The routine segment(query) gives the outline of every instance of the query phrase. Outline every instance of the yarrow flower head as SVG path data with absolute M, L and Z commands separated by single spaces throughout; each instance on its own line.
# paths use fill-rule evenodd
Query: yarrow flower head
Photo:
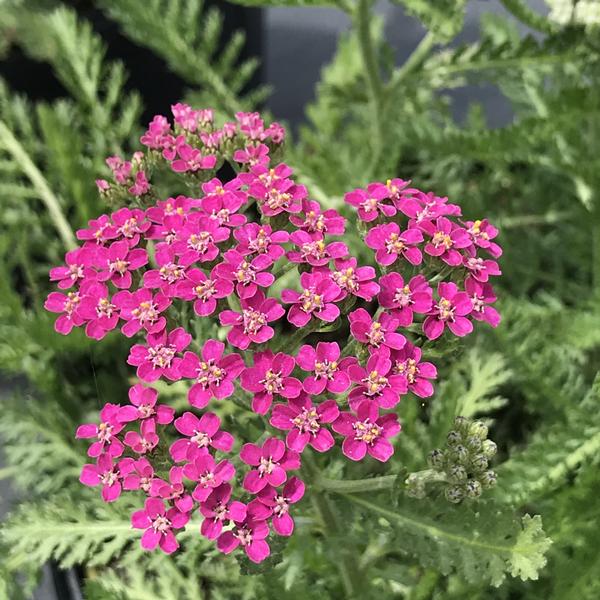
M 403 410 L 399 400 L 432 397 L 438 370 L 428 357 L 443 355 L 447 336 L 464 337 L 480 322 L 495 327 L 500 323 L 492 281 L 500 275 L 498 231 L 486 218 L 461 221 L 461 208 L 444 197 L 412 187 L 408 180 L 395 178 L 348 191 L 339 210 L 320 204 L 296 178 L 293 169 L 279 159 L 286 131 L 277 123 L 267 124 L 258 113 L 237 112 L 233 121 L 221 122 L 218 112 L 174 103 L 169 117 L 156 115 L 140 139 L 144 149 L 130 157 L 110 156 L 106 162 L 108 174 L 96 181 L 101 200 L 118 208 L 91 220 L 76 232 L 81 247 L 67 251 L 64 263 L 49 272 L 59 291 L 49 292 L 44 308 L 57 315 L 54 329 L 64 336 L 79 328 L 94 341 L 121 334 L 130 342 L 127 364 L 135 368 L 127 397 L 111 398 L 96 421 L 79 426 L 75 436 L 89 441 L 88 457 L 79 477 L 82 484 L 99 489 L 104 501 L 115 502 L 125 493 L 138 494 L 140 508 L 131 515 L 132 527 L 141 530 L 141 547 L 170 554 L 179 548 L 178 536 L 193 514 L 203 517 L 199 532 L 222 552 L 243 551 L 250 561 L 261 562 L 270 555 L 269 536 L 291 536 L 295 529 L 293 513 L 310 514 L 310 504 L 301 500 L 313 491 L 301 479 L 306 469 L 316 470 L 308 455 L 319 452 L 322 464 L 337 445 L 349 460 L 391 460 Z M 343 239 L 347 222 L 358 223 L 363 245 Z M 177 178 L 189 195 L 164 192 Z M 228 180 L 221 176 L 228 162 L 237 174 Z M 485 456 L 478 448 L 477 463 L 484 468 Z

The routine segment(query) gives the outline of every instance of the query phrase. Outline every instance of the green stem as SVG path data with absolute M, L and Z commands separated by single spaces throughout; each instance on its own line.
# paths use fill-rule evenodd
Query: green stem
M 335 548 L 337 555 L 334 560 L 335 564 L 339 571 L 347 600 L 361 599 L 360 591 L 363 586 L 359 567 L 353 549 L 345 547 L 341 544 Z M 311 495 L 311 501 L 324 531 L 329 536 L 336 538 L 339 544 L 344 536 L 344 529 L 339 520 L 338 515 L 330 499 L 324 494 L 314 491 Z M 309 476 L 308 480 L 319 481 L 318 469 L 311 455 L 305 454 L 303 458 L 303 464 Z
M 33 162 L 27 152 L 4 122 L 0 120 L 0 141 L 15 160 L 19 164 L 22 171 L 29 179 L 40 198 L 44 204 L 55 227 L 61 238 L 66 249 L 70 250 L 77 247 L 77 242 L 68 222 L 63 214 L 58 198 L 54 195 L 42 173 Z
M 288 272 L 297 267 L 297 264 L 290 261 L 287 261 L 275 272 L 273 274 L 276 280 L 277 279 L 279 278 L 283 275 Z
M 428 32 L 421 40 L 409 57 L 401 67 L 394 72 L 390 80 L 388 91 L 391 92 L 395 90 L 405 78 L 417 69 L 423 62 L 435 44 L 435 36 L 432 32 Z M 392 93 L 388 96 L 391 97 Z
M 319 477 L 315 480 L 315 485 L 322 490 L 345 494 L 352 493 L 373 492 L 392 488 L 395 484 L 397 479 L 397 475 L 388 475 L 384 476 L 354 480 L 338 480 Z
M 594 290 L 599 298 L 600 296 L 600 207 L 599 202 L 595 202 L 594 206 L 594 210 L 592 213 L 593 222 L 592 239 L 593 248 L 592 257 L 592 274 Z
M 371 0 L 359 0 L 354 17 L 366 78 L 368 83 L 374 132 L 374 151 L 370 168 L 371 174 L 376 167 L 383 150 L 384 140 L 384 133 L 382 117 L 382 108 L 384 93 L 384 86 L 381 78 L 380 71 L 371 34 Z

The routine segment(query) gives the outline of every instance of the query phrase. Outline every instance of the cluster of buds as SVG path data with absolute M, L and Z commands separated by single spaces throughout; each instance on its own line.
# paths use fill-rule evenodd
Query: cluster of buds
M 285 134 L 277 123 L 266 127 L 259 114 L 238 113 L 236 122 L 216 128 L 212 111 L 174 105 L 172 123 L 164 116 L 155 117 L 141 140 L 147 150 L 128 161 L 113 157 L 109 160 L 115 182 L 98 182 L 102 194 L 128 195 L 129 205 L 93 220 L 76 234 L 83 244 L 66 255 L 66 265 L 52 269 L 50 276 L 63 292 L 51 292 L 44 306 L 59 315 L 54 328 L 63 335 L 82 327 L 88 337 L 99 340 L 116 329 L 133 341 L 127 361 L 136 371 L 138 381 L 130 389 L 128 403 L 108 403 L 100 412 L 99 422 L 80 426 L 75 436 L 92 440 L 87 454 L 96 461 L 84 466 L 80 480 L 87 485 L 101 487 L 103 500 L 115 501 L 124 489 L 145 498 L 144 508 L 132 514 L 132 526 L 143 530 L 142 547 L 172 552 L 178 548 L 177 533 L 196 512 L 202 516 L 201 533 L 226 554 L 241 546 L 251 560 L 259 563 L 269 555 L 269 533 L 288 536 L 293 532 L 292 506 L 302 498 L 306 484 L 297 476 L 304 452 L 327 453 L 340 442 L 342 453 L 353 462 L 368 456 L 385 463 L 395 452 L 391 440 L 400 430 L 397 405 L 409 392 L 423 398 L 433 395 L 437 368 L 423 359 L 423 342 L 447 335 L 465 336 L 473 330 L 473 321 L 499 322 L 489 278 L 500 273 L 495 261 L 477 256 L 482 251 L 496 258 L 502 250 L 492 241 L 498 232 L 486 221 L 460 221 L 460 208 L 397 179 L 351 192 L 346 197 L 368 229 L 366 244 L 375 251 L 373 264 L 361 266 L 342 240 L 347 220 L 336 210 L 322 208 L 294 178 L 292 168 L 276 160 Z M 257 415 L 264 430 L 257 440 L 236 440 L 218 415 L 220 403 L 235 400 Z M 189 409 L 178 414 L 170 405 L 158 403 L 158 391 L 149 384 L 187 380 Z M 155 198 L 152 178 L 164 170 L 180 175 L 195 195 Z M 193 339 L 191 323 L 204 317 L 221 327 L 217 339 Z M 237 175 L 223 183 L 215 172 L 227 160 Z
M 455 417 L 454 428 L 448 434 L 445 448 L 433 450 L 428 456 L 429 470 L 411 474 L 406 481 L 408 494 L 414 497 L 425 497 L 427 484 L 442 484 L 445 497 L 451 503 L 460 503 L 463 499 L 478 499 L 483 490 L 493 487 L 496 483 L 497 477 L 495 472 L 489 469 L 489 462 L 497 450 L 496 444 L 488 438 L 488 427 L 481 421 L 473 421 L 461 416 Z

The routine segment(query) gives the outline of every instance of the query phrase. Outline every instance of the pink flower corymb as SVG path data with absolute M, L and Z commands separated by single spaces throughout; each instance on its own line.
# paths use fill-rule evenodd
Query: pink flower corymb
M 57 315 L 55 330 L 64 335 L 81 326 L 89 337 L 100 341 L 112 330 L 130 340 L 127 363 L 137 369 L 128 394 L 103 407 L 98 421 L 78 427 L 75 437 L 89 439 L 88 455 L 95 459 L 83 467 L 80 478 L 84 485 L 101 487 L 104 501 L 113 502 L 124 492 L 133 491 L 147 498 L 144 509 L 132 514 L 133 527 L 143 530 L 141 547 L 172 553 L 180 546 L 175 536 L 193 514 L 202 514 L 200 533 L 226 555 L 238 548 L 256 563 L 270 556 L 269 535 L 291 536 L 295 528 L 291 508 L 312 490 L 291 473 L 315 450 L 320 455 L 308 465 L 311 482 L 324 481 L 316 471 L 322 467 L 361 480 L 368 476 L 369 462 L 356 474 L 333 466 L 327 454 L 339 444 L 345 457 L 356 462 L 369 456 L 386 463 L 393 455 L 392 437 L 400 432 L 401 398 L 410 393 L 420 398 L 432 397 L 438 373 L 428 356 L 442 356 L 447 347 L 442 335 L 447 326 L 455 336 L 466 336 L 479 320 L 495 327 L 501 322 L 491 281 L 500 274 L 498 232 L 487 220 L 462 221 L 461 207 L 432 192 L 423 192 L 401 178 L 370 182 L 345 194 L 340 212 L 312 199 L 318 190 L 309 190 L 280 158 L 285 132 L 279 123 L 267 124 L 258 112 L 237 112 L 234 120 L 223 123 L 215 111 L 174 103 L 171 117 L 155 116 L 140 140 L 145 148 L 129 157 L 112 156 L 106 159 L 112 178 L 95 180 L 101 201 L 118 208 L 93 220 L 76 232 L 81 246 L 66 253 L 63 265 L 52 269 L 50 277 L 62 291 L 48 294 L 44 307 Z M 315 521 L 306 503 L 303 524 L 306 537 Z M 302 175 L 311 188 L 312 171 Z

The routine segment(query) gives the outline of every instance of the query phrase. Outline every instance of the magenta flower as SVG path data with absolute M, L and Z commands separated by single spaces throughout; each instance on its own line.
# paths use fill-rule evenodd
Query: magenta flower
M 150 334 L 154 334 L 158 333 L 164 329 L 166 324 L 166 318 L 161 315 L 171 304 L 171 300 L 160 291 L 154 296 L 149 289 L 143 288 L 132 293 L 128 291 L 122 291 L 117 293 L 113 298 L 115 305 L 121 309 L 120 317 L 128 322 L 121 329 L 122 333 L 127 337 L 131 337 L 136 333 L 143 329 Z
M 272 510 L 272 515 L 271 522 L 275 531 L 282 536 L 291 536 L 294 529 L 294 520 L 289 514 L 290 505 L 298 502 L 303 497 L 305 490 L 305 485 L 298 477 L 292 477 L 285 485 L 282 492 L 271 486 L 267 486 L 260 491 L 257 499 Z
M 281 296 L 283 301 L 288 304 L 292 304 L 287 317 L 289 321 L 297 327 L 303 327 L 308 323 L 313 315 L 319 319 L 328 322 L 333 322 L 340 314 L 339 308 L 332 302 L 340 296 L 340 287 L 333 283 L 328 275 L 322 272 L 302 273 L 299 280 L 304 291 L 300 293 L 290 289 L 283 289 Z
M 365 239 L 366 245 L 370 248 L 376 250 L 375 257 L 377 262 L 384 266 L 388 266 L 394 263 L 401 256 L 413 265 L 419 265 L 422 261 L 422 254 L 420 249 L 416 246 L 423 241 L 423 236 L 421 231 L 417 229 L 411 229 L 401 232 L 400 227 L 395 223 L 389 223 L 374 227 L 368 233 Z
M 76 311 L 81 299 L 79 292 L 70 292 L 66 295 L 58 292 L 51 292 L 48 296 L 44 304 L 44 308 L 50 312 L 61 313 L 55 322 L 54 330 L 63 335 L 67 335 L 71 332 L 73 327 L 81 326 L 86 320 Z
M 159 201 L 153 206 L 146 210 L 146 215 L 152 222 L 164 225 L 172 229 L 180 229 L 186 223 L 186 217 L 192 207 L 196 205 L 197 200 L 180 195 L 175 198 L 169 198 L 163 201 Z M 155 239 L 153 234 L 149 239 Z M 153 232 L 151 227 L 149 233 Z
M 154 470 L 150 462 L 145 457 L 141 457 L 138 459 L 133 461 L 131 470 L 126 475 L 123 480 L 123 489 L 128 490 L 136 490 L 140 489 L 147 494 L 150 494 L 153 478 L 154 480 Z
M 435 222 L 428 220 L 420 222 L 419 227 L 431 237 L 430 241 L 425 245 L 425 252 L 432 256 L 438 257 L 450 266 L 459 266 L 462 262 L 462 256 L 458 250 L 465 248 L 471 245 L 471 241 L 467 232 L 465 229 L 453 223 L 445 217 L 438 217 Z
M 390 358 L 390 351 L 388 347 L 384 346 L 372 352 L 367 362 L 366 368 L 356 364 L 350 366 L 348 372 L 352 381 L 358 384 L 350 393 L 348 398 L 351 409 L 356 411 L 358 406 L 366 401 L 382 408 L 389 409 L 397 405 L 400 400 L 400 396 L 407 393 L 407 386 L 405 378 L 394 374 L 392 370 L 392 362 Z
M 268 438 L 261 447 L 250 443 L 244 444 L 240 452 L 240 459 L 249 466 L 257 467 L 247 473 L 244 479 L 243 486 L 248 492 L 255 494 L 261 491 L 265 486 L 270 485 L 277 487 L 283 484 L 287 479 L 286 471 L 300 469 L 300 458 L 298 453 L 290 450 L 286 450 L 285 444 L 282 440 L 275 438 Z
M 86 321 L 86 335 L 91 338 L 98 340 L 102 339 L 107 333 L 115 328 L 119 320 L 119 310 L 117 304 L 113 302 L 118 295 L 117 293 L 111 302 L 107 286 L 98 282 L 90 281 L 83 283 L 80 289 L 81 297 L 78 303 L 76 309 L 78 316 L 82 318 Z
M 500 246 L 492 241 L 498 234 L 498 230 L 489 223 L 487 219 L 486 220 L 466 221 L 467 231 L 474 245 L 487 250 L 492 257 L 497 258 L 502 255 L 502 250 Z
M 215 189 L 204 198 L 201 205 L 203 210 L 208 216 L 208 220 L 220 227 L 232 228 L 234 229 L 243 226 L 247 220 L 246 216 L 238 213 L 239 209 L 247 202 L 247 193 L 239 190 L 233 191 L 232 187 L 235 181 L 235 187 L 239 188 L 239 181 L 233 180 L 220 189 L 217 184 Z M 205 191 L 210 184 L 210 182 L 202 186 Z
M 290 222 L 297 227 L 311 234 L 332 235 L 343 235 L 345 230 L 345 219 L 334 209 L 330 209 L 322 211 L 318 202 L 305 199 L 302 203 L 302 212 L 298 214 L 292 214 L 289 218 Z
M 181 228 L 177 234 L 177 240 L 172 244 L 174 252 L 179 255 L 182 264 L 189 265 L 195 262 L 210 262 L 216 259 L 219 254 L 218 244 L 228 239 L 230 235 L 230 230 L 226 227 L 220 226 L 218 222 L 200 214 L 198 219 L 188 223 Z
M 297 185 L 291 179 L 283 178 L 272 181 L 269 185 L 265 185 L 259 178 L 249 185 L 249 195 L 257 199 L 262 214 L 268 217 L 272 217 L 283 212 L 292 213 L 299 213 L 302 208 L 302 202 L 307 196 L 307 189 L 302 185 Z
M 322 272 L 330 274 L 331 280 L 339 287 L 341 291 L 336 301 L 342 300 L 349 294 L 363 299 L 369 301 L 379 292 L 380 288 L 378 284 L 373 280 L 376 276 L 376 272 L 374 268 L 370 266 L 363 266 L 357 267 L 357 260 L 354 256 L 346 259 L 339 259 L 335 260 L 335 270 L 331 272 L 327 269 Z
M 421 362 L 422 352 L 420 348 L 407 343 L 401 350 L 392 350 L 391 355 L 392 365 L 392 372 L 405 378 L 408 389 L 416 395 L 422 398 L 430 397 L 434 392 L 433 384 L 428 379 L 436 379 L 437 375 L 437 369 L 432 363 L 426 362 Z
M 136 271 L 148 263 L 148 258 L 146 250 L 139 248 L 131 249 L 128 240 L 115 241 L 108 247 L 101 247 L 97 249 L 97 263 L 100 269 L 97 275 L 98 281 L 109 281 L 115 285 L 118 289 L 130 289 L 132 282 L 132 278 L 131 271 Z
M 251 166 L 258 165 L 267 165 L 269 162 L 269 148 L 264 144 L 253 145 L 255 144 L 249 144 L 242 150 L 235 150 L 233 157 L 234 161 L 243 164 L 247 164 Z
M 244 521 L 246 517 L 246 505 L 238 501 L 230 501 L 232 490 L 231 484 L 223 483 L 212 491 L 206 500 L 200 504 L 200 511 L 204 518 L 201 528 L 201 534 L 208 539 L 215 540 L 221 535 L 224 521 L 232 521 L 240 523 Z
M 394 454 L 394 448 L 388 439 L 400 432 L 401 428 L 396 414 L 387 414 L 380 417 L 376 404 L 369 402 L 363 402 L 358 408 L 355 415 L 351 413 L 341 413 L 338 419 L 333 424 L 333 430 L 344 436 L 345 440 L 342 445 L 342 450 L 345 456 L 354 461 L 362 460 L 367 453 L 378 461 L 385 462 Z
M 294 358 L 281 352 L 274 355 L 271 350 L 254 354 L 254 366 L 246 368 L 241 374 L 240 382 L 243 389 L 254 393 L 251 409 L 259 414 L 266 414 L 271 406 L 274 396 L 279 395 L 285 398 L 293 398 L 298 396 L 302 389 L 302 384 L 298 379 L 289 376 L 294 368 Z
M 466 292 L 470 298 L 472 306 L 472 311 L 469 316 L 478 321 L 484 321 L 493 327 L 497 327 L 499 325 L 501 318 L 497 310 L 489 305 L 497 300 L 490 283 L 482 283 L 469 276 L 465 281 L 465 286 Z
M 158 268 L 145 271 L 143 275 L 143 287 L 151 289 L 159 289 L 162 294 L 170 299 L 176 296 L 179 284 L 185 280 L 186 274 L 186 269 L 190 265 L 181 259 L 177 261 L 173 246 L 161 246 L 157 250 L 155 254 L 155 258 Z
M 256 294 L 249 298 L 244 298 L 240 301 L 242 312 L 238 313 L 230 310 L 225 310 L 220 313 L 219 318 L 222 326 L 233 326 L 226 337 L 231 346 L 245 350 L 249 347 L 250 343 L 263 343 L 271 339 L 274 334 L 274 329 L 267 323 L 278 320 L 285 314 L 285 309 L 273 298 L 266 298 L 261 290 L 257 290 Z
M 192 497 L 187 491 L 183 481 L 183 468 L 179 466 L 173 466 L 169 471 L 169 480 L 168 482 L 158 478 L 152 480 L 150 495 L 171 502 L 180 511 L 184 513 L 188 513 L 194 508 L 194 502 Z
M 146 454 L 155 448 L 159 441 L 159 437 L 156 433 L 156 422 L 152 419 L 148 419 L 141 422 L 140 432 L 134 431 L 128 431 L 124 437 L 124 444 L 131 448 L 136 454 Z
M 179 282 L 176 289 L 176 296 L 188 301 L 193 301 L 194 312 L 199 316 L 209 316 L 215 312 L 217 305 L 217 300 L 228 296 L 232 293 L 234 288 L 233 283 L 220 277 L 215 266 L 208 277 L 201 269 L 191 269 L 186 272 L 184 280 Z
M 157 380 L 163 375 L 171 381 L 178 381 L 181 377 L 175 359 L 177 353 L 182 351 L 190 344 L 192 337 L 182 328 L 177 328 L 169 333 L 165 330 L 156 334 L 148 334 L 146 338 L 147 345 L 136 344 L 130 350 L 127 363 L 133 366 L 137 366 L 137 375 L 141 380 L 151 383 Z
M 143 196 L 145 194 L 150 190 L 150 185 L 147 179 L 145 172 L 141 170 L 136 173 L 135 178 L 133 185 L 128 188 L 129 193 L 137 197 Z
M 110 240 L 117 238 L 119 234 L 117 228 L 111 222 L 109 217 L 104 214 L 96 219 L 92 219 L 88 223 L 89 228 L 77 230 L 76 235 L 77 239 L 96 245 L 96 244 L 100 245 L 105 243 Z
M 243 521 L 239 522 L 235 521 L 235 529 L 224 532 L 218 537 L 217 544 L 218 549 L 225 554 L 229 554 L 241 545 L 249 559 L 258 564 L 270 555 L 270 548 L 268 544 L 265 540 L 269 533 L 269 528 L 265 520 L 270 513 L 269 509 L 262 503 L 258 501 L 252 501 L 247 508 L 247 514 Z
M 502 274 L 497 262 L 494 261 L 473 256 L 463 256 L 463 265 L 466 267 L 473 279 L 483 283 L 487 282 L 490 276 L 498 276 Z
M 78 439 L 97 438 L 88 449 L 88 456 L 95 458 L 105 453 L 114 458 L 120 456 L 124 451 L 123 445 L 116 435 L 124 428 L 124 424 L 119 418 L 119 413 L 121 406 L 108 403 L 100 410 L 100 416 L 101 422 L 98 424 L 90 423 L 81 425 L 77 428 L 76 437 Z
M 234 381 L 245 367 L 241 356 L 235 353 L 224 355 L 225 345 L 221 342 L 210 339 L 205 342 L 201 352 L 201 359 L 193 352 L 186 352 L 176 366 L 181 376 L 192 379 L 196 381 L 188 393 L 188 399 L 191 405 L 197 408 L 204 408 L 212 398 L 223 399 L 231 396 L 234 391 Z
M 141 136 L 140 141 L 143 145 L 153 149 L 161 149 L 162 147 L 164 137 L 168 135 L 171 131 L 171 128 L 167 118 L 161 115 L 156 115 L 150 123 L 146 132 Z
M 174 408 L 163 404 L 157 405 L 158 392 L 153 388 L 145 386 L 141 384 L 136 384 L 129 389 L 128 395 L 131 404 L 127 406 L 122 407 L 119 412 L 119 420 L 123 422 L 130 422 L 136 420 L 144 420 L 150 418 L 155 419 L 158 424 L 165 425 L 171 423 L 174 417 Z
M 205 453 L 210 447 L 223 452 L 230 452 L 234 442 L 233 436 L 229 433 L 220 429 L 221 421 L 214 413 L 207 412 L 199 418 L 190 412 L 185 412 L 182 416 L 176 419 L 174 425 L 178 432 L 188 437 L 177 440 L 170 446 L 170 454 L 174 461 L 181 462 L 185 460 L 192 461 L 199 453 Z
M 209 170 L 215 167 L 217 159 L 214 154 L 203 155 L 201 151 L 184 142 L 177 145 L 177 153 L 180 157 L 172 162 L 171 167 L 176 173 L 191 172 L 195 172 L 201 170 Z
M 178 125 L 185 130 L 192 133 L 196 131 L 198 124 L 198 111 L 193 109 L 189 105 L 182 103 L 178 103 L 171 106 L 171 111 L 173 115 L 175 124 Z
M 396 214 L 396 208 L 382 202 L 389 197 L 389 192 L 385 186 L 381 184 L 370 184 L 367 190 L 361 189 L 355 189 L 354 191 L 346 193 L 344 198 L 345 202 L 357 208 L 358 214 L 360 219 L 365 222 L 369 222 L 373 221 L 381 214 L 387 217 L 390 217 Z
M 304 390 L 310 395 L 319 395 L 325 390 L 337 394 L 345 392 L 350 385 L 350 379 L 347 372 L 349 366 L 357 361 L 354 357 L 347 357 L 340 360 L 341 351 L 337 342 L 319 342 L 315 348 L 309 345 L 304 345 L 300 348 L 296 357 L 296 363 L 302 370 L 314 373 L 303 381 Z
M 130 247 L 134 247 L 139 243 L 141 236 L 147 232 L 151 224 L 146 218 L 145 212 L 140 209 L 123 207 L 111 214 L 111 218 L 114 225 L 117 229 L 118 234 L 127 240 Z
M 271 258 L 265 255 L 259 255 L 249 260 L 241 254 L 235 250 L 228 250 L 224 255 L 225 262 L 217 265 L 217 272 L 219 276 L 236 284 L 236 293 L 242 299 L 250 298 L 256 294 L 258 287 L 269 287 L 274 281 L 274 274 L 265 271 L 273 265 Z
M 121 493 L 122 487 L 122 479 L 133 467 L 133 460 L 129 458 L 120 460 L 115 466 L 109 454 L 103 454 L 98 457 L 96 464 L 85 464 L 82 469 L 79 480 L 83 484 L 92 487 L 102 485 L 102 499 L 106 502 L 112 502 L 118 499 Z
M 291 234 L 290 239 L 298 248 L 298 250 L 288 251 L 286 255 L 291 262 L 298 263 L 306 263 L 314 267 L 323 266 L 327 265 L 331 259 L 342 258 L 348 255 L 348 247 L 342 242 L 334 242 L 326 244 L 320 234 L 310 234 L 304 231 L 300 230 Z
M 317 452 L 327 452 L 335 443 L 331 433 L 322 424 L 331 423 L 339 416 L 339 410 L 334 400 L 328 400 L 315 407 L 309 396 L 303 393 L 299 397 L 288 400 L 288 404 L 277 404 L 273 409 L 270 424 L 274 427 L 288 432 L 286 439 L 286 446 L 292 450 L 301 453 L 309 443 Z
M 285 231 L 275 231 L 274 233 L 269 225 L 260 225 L 257 223 L 249 223 L 233 231 L 238 244 L 234 249 L 243 256 L 254 254 L 266 255 L 273 263 L 282 257 L 285 251 L 281 244 L 289 241 L 289 233 Z
M 231 480 L 235 474 L 235 469 L 232 463 L 227 460 L 222 460 L 217 464 L 213 457 L 207 452 L 203 453 L 198 452 L 193 461 L 184 465 L 183 470 L 185 477 L 193 481 L 198 482 L 192 494 L 193 498 L 199 502 L 204 502 L 209 496 L 214 488 L 216 488 L 223 483 Z
M 137 511 L 132 514 L 131 521 L 133 527 L 139 529 L 146 529 L 141 539 L 141 546 L 146 550 L 153 550 L 158 546 L 167 554 L 171 554 L 180 547 L 174 534 L 173 530 L 183 528 L 187 523 L 189 519 L 189 514 L 183 513 L 174 507 L 168 510 L 166 510 L 163 500 L 156 498 L 147 498 L 143 510 Z
M 400 321 L 384 311 L 375 321 L 368 312 L 362 307 L 348 314 L 348 319 L 350 323 L 350 330 L 354 338 L 363 344 L 367 344 L 373 348 L 378 348 L 384 346 L 395 349 L 401 349 L 406 343 L 406 338 L 402 335 L 396 332 Z
M 96 272 L 93 267 L 94 263 L 94 253 L 91 248 L 81 247 L 66 253 L 65 258 L 66 266 L 55 267 L 50 270 L 50 280 L 57 282 L 59 289 L 67 289 L 86 280 L 92 280 L 96 278 Z
M 432 308 L 428 316 L 423 323 L 423 330 L 425 334 L 431 341 L 441 336 L 446 325 L 447 325 L 454 335 L 462 337 L 472 332 L 473 326 L 471 322 L 466 316 L 472 312 L 472 305 L 471 300 L 466 292 L 459 291 L 455 283 L 440 282 L 438 285 L 438 292 L 439 300 Z
M 427 281 L 423 275 L 414 276 L 406 285 L 401 274 L 393 272 L 379 278 L 381 289 L 378 300 L 383 308 L 392 309 L 392 315 L 397 318 L 401 327 L 407 327 L 413 323 L 413 313 L 429 313 L 433 302 L 432 291 Z

